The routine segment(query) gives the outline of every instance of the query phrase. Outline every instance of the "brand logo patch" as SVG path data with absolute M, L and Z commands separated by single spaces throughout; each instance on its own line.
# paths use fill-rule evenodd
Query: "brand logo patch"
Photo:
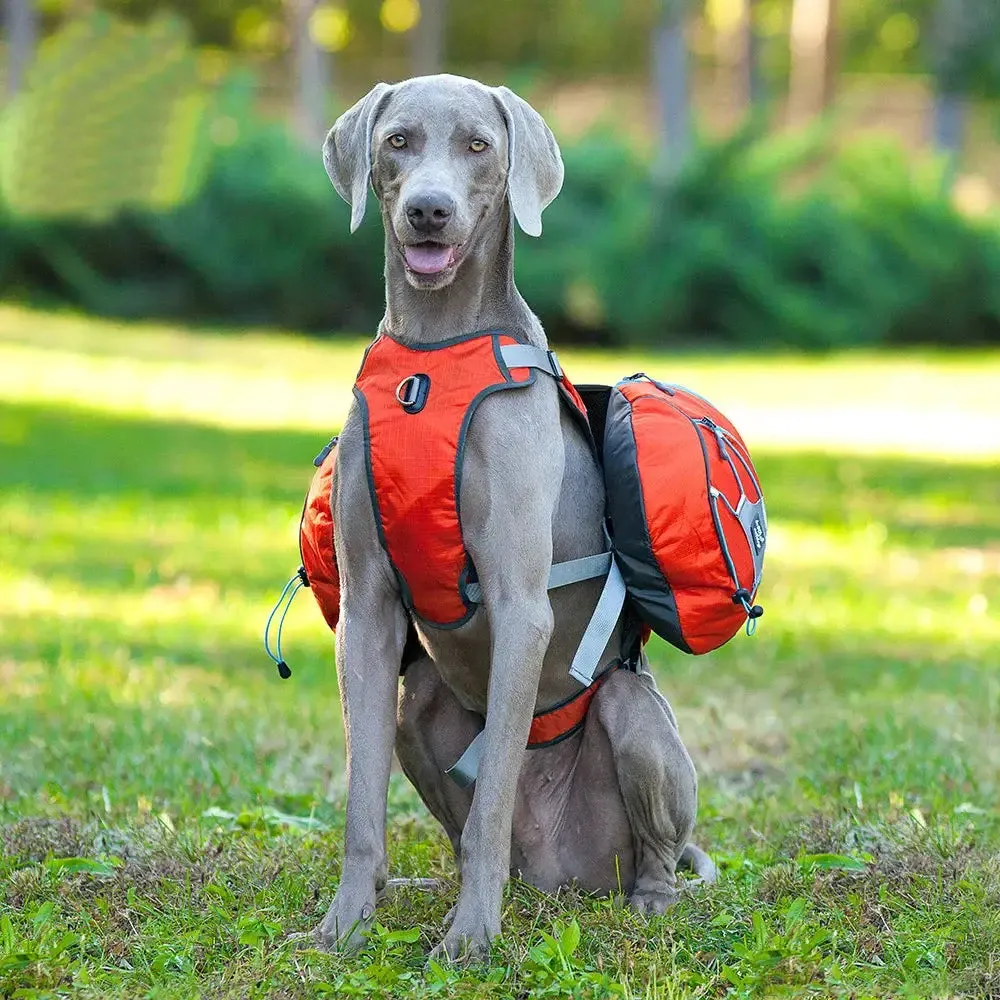
M 763 551 L 766 540 L 766 529 L 761 519 L 758 517 L 752 522 L 750 534 L 755 550 L 758 554 Z

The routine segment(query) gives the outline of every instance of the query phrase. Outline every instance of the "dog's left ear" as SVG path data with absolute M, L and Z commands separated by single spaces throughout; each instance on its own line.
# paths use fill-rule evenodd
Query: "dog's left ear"
M 505 87 L 493 88 L 493 93 L 506 122 L 508 137 L 508 195 L 513 214 L 521 229 L 530 236 L 539 236 L 542 230 L 541 213 L 560 191 L 563 182 L 564 170 L 559 148 L 554 136 L 542 117 L 525 101 Z
M 372 166 L 372 140 L 374 127 L 378 116 L 393 89 L 390 85 L 380 82 L 363 98 L 339 117 L 327 135 L 323 148 L 323 157 L 326 170 L 337 192 L 351 207 L 351 233 L 357 229 L 365 214 L 368 187 Z

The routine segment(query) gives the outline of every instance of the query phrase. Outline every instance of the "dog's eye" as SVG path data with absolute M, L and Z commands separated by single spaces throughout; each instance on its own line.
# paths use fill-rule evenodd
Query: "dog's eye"
M 486 150 L 489 144 L 485 141 L 481 139 L 475 139 L 470 142 L 469 149 L 475 153 L 480 153 Z
M 407 147 L 407 142 L 406 137 L 400 134 L 394 134 L 389 136 L 387 141 L 392 148 L 397 149 L 401 149 Z

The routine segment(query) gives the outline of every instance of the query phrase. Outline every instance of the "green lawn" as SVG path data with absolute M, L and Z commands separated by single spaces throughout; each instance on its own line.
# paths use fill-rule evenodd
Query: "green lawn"
M 294 677 L 280 682 L 258 642 L 264 617 L 297 562 L 295 529 L 314 454 L 342 420 L 362 341 L 321 344 L 290 336 L 201 334 L 0 310 L 0 997 L 288 997 L 333 995 L 479 997 L 1000 996 L 1000 354 L 830 357 L 626 357 L 562 351 L 565 368 L 582 382 L 645 370 L 695 386 L 739 420 L 757 459 L 773 522 L 759 633 L 703 658 L 686 657 L 655 641 L 650 652 L 702 777 L 698 839 L 721 864 L 719 884 L 687 894 L 667 917 L 644 922 L 611 901 L 544 897 L 519 884 L 507 890 L 503 936 L 490 967 L 459 972 L 425 964 L 457 889 L 449 848 L 400 774 L 390 788 L 390 855 L 393 874 L 445 875 L 451 888 L 441 895 L 406 894 L 386 906 L 369 950 L 355 957 L 319 955 L 286 937 L 312 927 L 329 904 L 338 874 L 344 791 L 342 734 L 331 638 L 307 594 L 294 606 L 284 638 Z

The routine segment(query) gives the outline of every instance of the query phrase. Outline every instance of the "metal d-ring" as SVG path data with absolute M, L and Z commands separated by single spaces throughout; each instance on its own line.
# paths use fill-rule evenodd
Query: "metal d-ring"
M 416 413 L 422 410 L 427 401 L 430 385 L 430 377 L 425 374 L 419 373 L 408 376 L 401 380 L 396 388 L 395 398 L 407 413 Z

